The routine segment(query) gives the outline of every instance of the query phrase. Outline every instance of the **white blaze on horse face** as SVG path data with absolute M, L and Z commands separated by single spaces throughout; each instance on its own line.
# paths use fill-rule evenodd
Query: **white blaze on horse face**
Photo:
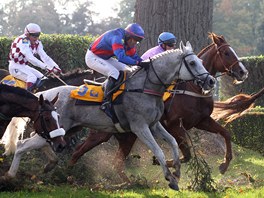
M 60 129 L 58 117 L 58 113 L 56 111 L 52 111 L 51 114 L 55 121 L 56 121 L 58 129 L 59 127 Z
M 244 63 L 239 62 L 239 65 L 244 74 L 245 75 L 242 77 L 241 77 L 244 81 L 248 76 L 248 71 L 243 64 Z M 239 58 L 236 53 L 233 49 L 233 48 L 229 46 L 229 48 L 233 53 L 237 59 L 238 61 L 239 59 Z
M 51 114 L 54 119 L 55 120 L 57 125 L 57 129 L 54 130 L 49 133 L 51 138 L 57 137 L 60 136 L 64 136 L 66 132 L 65 131 L 63 128 L 60 128 L 58 117 L 58 113 L 56 111 L 52 111 Z

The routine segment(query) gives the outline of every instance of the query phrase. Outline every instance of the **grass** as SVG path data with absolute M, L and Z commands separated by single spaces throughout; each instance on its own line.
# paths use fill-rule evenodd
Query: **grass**
M 43 159 L 39 163 L 37 158 L 27 155 L 22 159 L 22 163 L 18 175 L 23 180 L 16 181 L 13 185 L 24 183 L 23 188 L 18 188 L 11 192 L 0 192 L 0 198 L 25 197 L 45 197 L 50 198 L 91 197 L 101 198 L 108 197 L 123 197 L 130 198 L 139 197 L 171 198 L 169 197 L 192 198 L 237 198 L 260 198 L 264 197 L 264 158 L 260 154 L 233 144 L 233 149 L 234 157 L 227 172 L 223 175 L 220 174 L 218 168 L 223 158 L 223 154 L 208 156 L 204 153 L 204 157 L 211 168 L 213 177 L 215 184 L 216 192 L 197 192 L 189 191 L 188 188 L 190 182 L 191 176 L 187 171 L 188 164 L 182 164 L 182 176 L 179 184 L 180 192 L 175 192 L 168 187 L 160 167 L 151 165 L 151 160 L 152 154 L 145 147 L 136 147 L 132 152 L 126 163 L 127 168 L 126 171 L 130 178 L 135 181 L 135 185 L 129 186 L 116 185 L 122 181 L 117 179 L 116 173 L 112 168 L 112 162 L 115 150 L 111 144 L 106 144 L 103 148 L 99 146 L 92 152 L 87 153 L 72 169 L 67 169 L 65 164 L 61 162 L 55 170 L 50 173 L 46 174 L 41 173 L 41 163 L 43 167 Z M 141 153 L 141 158 L 134 158 L 130 156 Z M 73 182 L 66 181 L 69 176 L 74 177 Z M 35 154 L 39 155 L 38 150 Z

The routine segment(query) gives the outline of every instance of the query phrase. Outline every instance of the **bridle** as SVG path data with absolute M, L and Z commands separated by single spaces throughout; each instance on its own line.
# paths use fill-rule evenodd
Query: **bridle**
M 237 59 L 237 60 L 233 62 L 230 66 L 226 66 L 220 54 L 220 51 L 219 50 L 223 47 L 230 47 L 230 45 L 228 44 L 224 44 L 218 47 L 217 48 L 217 44 L 215 44 L 216 52 L 216 56 L 217 54 L 221 63 L 225 69 L 225 70 L 229 76 L 233 76 L 234 73 L 233 70 L 232 71 L 234 65 L 240 62 L 241 62 L 241 61 Z
M 50 132 L 48 131 L 46 122 L 44 116 L 44 112 L 49 112 L 56 111 L 56 109 L 50 110 L 45 109 L 41 107 L 37 110 L 34 110 L 39 112 L 37 113 L 39 113 L 37 118 L 33 121 L 34 123 L 38 121 L 40 118 L 40 122 L 42 130 L 43 131 L 36 131 L 37 134 L 44 138 L 47 142 L 51 143 L 51 139 L 52 139 L 50 135 Z
M 179 69 L 177 73 L 179 74 L 183 64 L 184 64 L 187 69 L 192 76 L 193 78 L 193 80 L 189 80 L 189 81 L 193 81 L 198 82 L 196 83 L 202 86 L 200 87 L 202 87 L 206 81 L 206 80 L 210 74 L 207 72 L 202 74 L 196 75 L 194 75 L 194 74 L 190 68 L 186 60 L 186 57 L 193 55 L 196 55 L 193 53 L 189 53 L 182 57 L 182 61 L 180 65 Z M 150 66 L 152 69 L 159 82 L 160 83 L 157 83 L 153 82 L 149 76 L 149 70 L 148 68 L 147 75 L 146 80 L 145 80 L 144 87 L 147 79 L 150 83 L 151 83 L 155 85 L 161 85 L 166 89 L 171 85 L 175 85 L 175 83 L 173 83 L 167 84 L 163 82 L 157 73 L 154 67 L 153 66 L 151 58 L 150 61 Z M 205 80 L 204 80 L 202 84 L 201 84 L 201 80 L 197 77 L 200 76 L 204 75 L 207 74 L 207 76 Z M 162 97 L 163 95 L 163 93 L 159 93 L 161 94 L 156 94 Z M 183 82 L 188 82 L 186 81 L 185 81 Z M 149 91 L 148 94 L 150 94 Z

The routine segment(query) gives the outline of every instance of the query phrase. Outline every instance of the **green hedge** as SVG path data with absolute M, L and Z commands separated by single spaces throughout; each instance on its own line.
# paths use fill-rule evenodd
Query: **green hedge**
M 95 38 L 91 36 L 68 35 L 62 34 L 44 34 L 39 37 L 43 44 L 44 49 L 50 57 L 52 57 L 55 62 L 61 67 L 64 72 L 74 69 L 78 68 L 87 69 L 87 67 L 84 60 L 86 51 L 90 44 Z M 6 69 L 8 68 L 8 55 L 10 48 L 10 46 L 15 37 L 10 38 L 6 37 L 0 37 L 0 62 L 1 68 Z
M 263 123 L 264 115 L 264 108 L 256 107 L 247 113 L 242 117 L 228 124 L 225 128 L 231 132 L 232 134 L 232 141 L 237 144 L 244 147 L 257 151 L 264 155 L 264 127 Z

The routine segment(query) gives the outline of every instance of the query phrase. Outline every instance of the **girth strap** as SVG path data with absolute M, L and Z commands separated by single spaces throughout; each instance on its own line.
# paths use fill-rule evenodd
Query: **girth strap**
M 134 92 L 143 93 L 151 95 L 153 95 L 157 96 L 162 97 L 164 93 L 157 92 L 157 91 L 149 89 L 123 89 L 124 92 Z

